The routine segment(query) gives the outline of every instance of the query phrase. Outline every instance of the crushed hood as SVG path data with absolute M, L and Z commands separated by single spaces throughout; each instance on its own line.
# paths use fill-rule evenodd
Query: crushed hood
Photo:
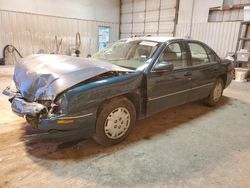
M 58 94 L 71 87 L 79 83 L 101 74 L 112 71 L 118 71 L 127 72 L 132 71 L 103 61 L 91 59 L 75 57 L 60 55 L 56 55 L 40 54 L 38 55 L 32 55 L 22 59 L 18 63 L 15 68 L 14 79 L 15 84 L 17 88 L 20 92 L 23 97 L 29 101 L 44 100 L 53 100 Z

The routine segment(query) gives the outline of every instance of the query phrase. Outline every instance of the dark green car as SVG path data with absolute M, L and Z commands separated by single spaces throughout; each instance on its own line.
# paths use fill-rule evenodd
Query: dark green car
M 233 63 L 228 60 L 221 60 L 213 50 L 202 42 L 176 38 L 146 37 L 121 40 L 104 49 L 96 54 L 91 58 L 80 58 L 56 55 L 34 55 L 24 58 L 16 65 L 14 77 L 15 89 L 7 88 L 3 93 L 9 96 L 13 111 L 18 115 L 22 116 L 35 128 L 46 131 L 53 136 L 60 134 L 65 135 L 80 134 L 84 137 L 94 137 L 97 142 L 103 145 L 109 145 L 119 143 L 128 136 L 137 119 L 143 118 L 159 111 L 196 100 L 203 100 L 212 107 L 218 103 L 224 90 L 231 82 L 233 75 Z

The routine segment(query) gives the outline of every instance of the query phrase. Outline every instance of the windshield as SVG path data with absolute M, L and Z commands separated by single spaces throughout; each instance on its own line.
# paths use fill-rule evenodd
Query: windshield
M 110 63 L 123 67 L 135 70 L 136 69 L 141 66 L 145 64 L 147 60 L 151 57 L 159 46 L 159 43 L 157 42 L 142 40 L 130 41 L 126 40 L 122 40 L 112 44 L 111 46 L 104 49 L 100 51 L 93 55 L 93 58 L 107 61 Z

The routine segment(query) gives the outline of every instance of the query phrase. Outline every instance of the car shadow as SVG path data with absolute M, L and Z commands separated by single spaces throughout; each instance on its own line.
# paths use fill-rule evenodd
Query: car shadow
M 66 142 L 54 142 L 49 139 L 48 140 L 44 139 L 40 140 L 39 139 L 25 138 L 29 135 L 36 133 L 41 133 L 38 131 L 33 131 L 27 125 L 24 129 L 23 134 L 20 139 L 24 139 L 25 141 L 26 150 L 28 154 L 37 158 L 49 160 L 65 160 L 70 159 L 79 160 L 87 158 L 91 158 L 97 156 L 106 156 L 116 152 L 132 145 L 144 141 L 152 140 L 155 136 L 163 134 L 166 136 L 168 132 L 176 128 L 192 123 L 192 121 L 196 120 L 228 104 L 230 100 L 228 97 L 223 96 L 220 103 L 215 107 L 209 107 L 204 105 L 200 102 L 195 102 L 187 104 L 177 107 L 169 109 L 146 118 L 142 120 L 138 120 L 134 128 L 128 138 L 121 143 L 117 145 L 106 147 L 101 146 L 96 143 L 91 139 L 77 139 L 72 141 Z

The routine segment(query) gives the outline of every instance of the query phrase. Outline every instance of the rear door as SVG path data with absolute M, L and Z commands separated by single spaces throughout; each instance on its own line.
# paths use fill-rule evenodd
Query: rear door
M 174 71 L 160 72 L 154 72 L 153 69 L 147 74 L 147 115 L 175 106 L 182 104 L 187 102 L 188 97 L 190 93 L 191 87 L 190 77 L 191 75 L 188 69 L 187 53 L 186 52 L 185 47 L 182 41 L 169 43 L 159 57 L 155 64 L 164 62 L 168 62 L 173 63 L 174 67 Z
M 193 101 L 195 100 L 204 98 L 208 96 L 212 88 L 219 71 L 220 65 L 219 66 L 220 61 L 216 54 L 205 45 L 199 42 L 191 41 L 189 41 L 185 44 L 187 44 L 187 49 L 189 49 L 191 62 L 190 72 L 192 72 L 192 89 L 189 101 Z

